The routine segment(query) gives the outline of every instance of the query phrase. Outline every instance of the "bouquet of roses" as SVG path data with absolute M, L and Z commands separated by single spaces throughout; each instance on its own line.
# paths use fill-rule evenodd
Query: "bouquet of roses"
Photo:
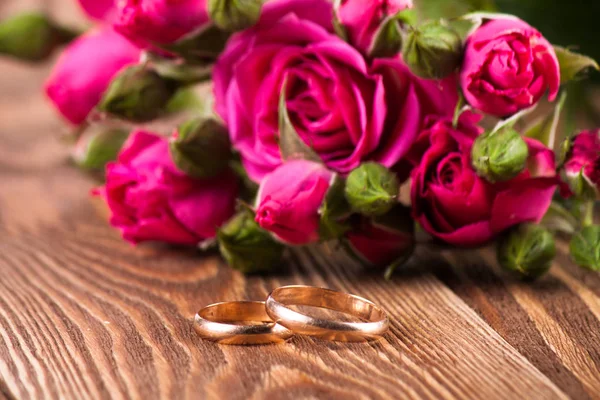
M 75 161 L 86 168 L 105 168 L 105 186 L 95 191 L 111 208 L 110 222 L 131 242 L 158 241 L 205 248 L 215 245 L 231 266 L 246 272 L 276 268 L 286 247 L 333 240 L 364 262 L 392 270 L 410 257 L 421 236 L 456 247 L 478 247 L 497 239 L 500 265 L 533 279 L 547 271 L 555 255 L 555 233 L 571 235 L 571 255 L 581 267 L 600 269 L 600 227 L 593 225 L 593 209 L 600 183 L 600 130 L 572 134 L 562 145 L 555 145 L 558 123 L 566 92 L 564 84 L 598 65 L 590 58 L 550 44 L 536 29 L 512 15 L 473 13 L 449 20 L 418 21 L 410 0 L 121 0 L 78 0 L 97 25 L 79 36 L 41 15 L 19 16 L 0 26 L 0 51 L 28 60 L 42 60 L 61 44 L 67 43 L 45 87 L 48 97 L 73 128 L 78 139 L 74 152 Z M 147 127 L 149 122 L 172 115 L 176 104 L 193 86 L 211 84 L 214 104 L 164 135 Z M 535 122 L 526 117 L 544 97 L 555 104 Z M 402 185 L 410 186 L 410 200 L 400 197 Z

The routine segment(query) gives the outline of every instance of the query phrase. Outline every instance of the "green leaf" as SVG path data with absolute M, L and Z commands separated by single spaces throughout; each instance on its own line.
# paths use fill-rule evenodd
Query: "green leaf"
M 567 96 L 565 91 L 563 91 L 560 96 L 558 101 L 555 106 L 553 112 L 545 118 L 526 130 L 524 136 L 537 140 L 544 144 L 551 149 L 553 149 L 555 144 L 560 116 L 565 104 L 566 98 Z
M 176 42 L 166 46 L 155 43 L 156 48 L 161 48 L 169 52 L 174 53 L 183 58 L 189 63 L 199 64 L 203 65 L 213 62 L 222 52 L 230 36 L 230 33 L 223 31 L 213 24 L 210 24 L 195 31 Z
M 224 30 L 233 32 L 242 30 L 251 27 L 259 20 L 263 3 L 263 0 L 208 0 L 208 12 L 211 19 L 217 26 Z
M 334 30 L 335 34 L 343 40 L 348 42 L 348 34 L 344 25 L 340 21 L 337 13 L 334 13 L 333 20 L 332 18 L 332 23 Z
M 148 55 L 150 64 L 153 70 L 157 72 L 161 77 L 175 81 L 182 85 L 192 85 L 211 80 L 212 70 L 212 66 L 208 65 L 197 65 L 178 62 L 178 60 L 164 58 L 151 53 Z
M 596 225 L 592 225 L 584 228 L 581 231 L 574 235 L 570 243 L 570 251 L 572 259 L 580 266 L 595 271 L 600 271 L 600 226 Z
M 336 174 L 328 190 L 323 203 L 319 211 L 320 217 L 320 239 L 324 241 L 340 238 L 350 229 L 350 226 L 344 219 L 351 214 L 350 206 L 346 200 L 344 192 L 346 182 L 344 178 Z
M 595 60 L 587 56 L 573 52 L 563 47 L 557 46 L 553 46 L 560 65 L 561 84 L 564 84 L 570 81 L 578 79 L 589 70 L 593 69 L 597 71 L 600 70 L 600 67 Z
M 402 46 L 402 36 L 400 22 L 396 16 L 388 16 L 380 26 L 375 35 L 368 52 L 370 58 L 378 58 L 393 57 L 400 53 Z
M 282 86 L 279 102 L 279 143 L 281 155 L 284 160 L 297 159 L 303 159 L 321 163 L 322 161 L 316 152 L 305 143 L 297 132 L 290 119 L 287 109 L 286 101 L 287 81 L 285 81 Z

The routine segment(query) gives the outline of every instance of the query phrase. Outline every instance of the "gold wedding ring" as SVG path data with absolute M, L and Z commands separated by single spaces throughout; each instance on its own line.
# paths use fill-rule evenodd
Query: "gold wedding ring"
M 372 340 L 378 338 L 389 329 L 389 320 L 384 310 L 369 300 L 353 295 L 328 289 L 306 286 L 283 286 L 272 291 L 266 302 L 266 310 L 272 320 L 298 334 L 308 335 L 330 340 L 351 342 Z M 347 322 L 333 319 L 315 318 L 290 308 L 290 306 L 302 306 L 300 305 L 324 308 L 352 315 L 365 322 Z
M 251 301 L 219 302 L 208 306 L 198 312 L 195 317 L 194 326 L 195 331 L 203 338 L 215 341 L 222 344 L 242 345 L 276 343 L 285 341 L 294 334 L 284 327 L 274 322 L 266 313 L 265 302 Z

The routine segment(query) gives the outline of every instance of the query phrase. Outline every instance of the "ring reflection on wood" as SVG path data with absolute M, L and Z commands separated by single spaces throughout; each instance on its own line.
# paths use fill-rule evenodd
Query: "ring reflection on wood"
M 215 303 L 204 308 L 195 315 L 194 328 L 201 338 L 212 340 L 221 344 L 240 345 L 247 345 L 277 343 L 284 342 L 294 334 L 282 326 L 273 322 L 267 314 L 265 308 L 265 302 L 253 301 L 236 301 L 230 302 Z
M 266 302 L 267 312 L 272 319 L 297 334 L 313 336 L 327 340 L 350 342 L 359 342 L 377 339 L 389 329 L 389 320 L 384 310 L 369 300 L 353 295 L 328 289 L 298 285 L 280 287 L 272 291 Z M 361 320 L 361 322 L 348 322 L 339 320 L 313 317 L 293 310 L 288 306 L 309 306 L 323 308 L 351 315 Z

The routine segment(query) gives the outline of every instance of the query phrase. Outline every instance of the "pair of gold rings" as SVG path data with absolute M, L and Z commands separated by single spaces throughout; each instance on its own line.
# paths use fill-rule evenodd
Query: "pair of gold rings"
M 372 302 L 361 297 L 328 289 L 306 286 L 295 285 L 277 288 L 270 293 L 266 301 L 237 301 L 212 304 L 199 311 L 195 316 L 194 329 L 203 338 L 225 344 L 262 344 L 283 342 L 295 334 L 312 336 L 327 340 L 353 342 L 377 339 L 389 328 L 389 320 L 384 310 Z M 323 308 L 351 315 L 361 322 L 348 322 L 340 320 L 314 317 L 293 309 L 294 306 L 309 306 Z

